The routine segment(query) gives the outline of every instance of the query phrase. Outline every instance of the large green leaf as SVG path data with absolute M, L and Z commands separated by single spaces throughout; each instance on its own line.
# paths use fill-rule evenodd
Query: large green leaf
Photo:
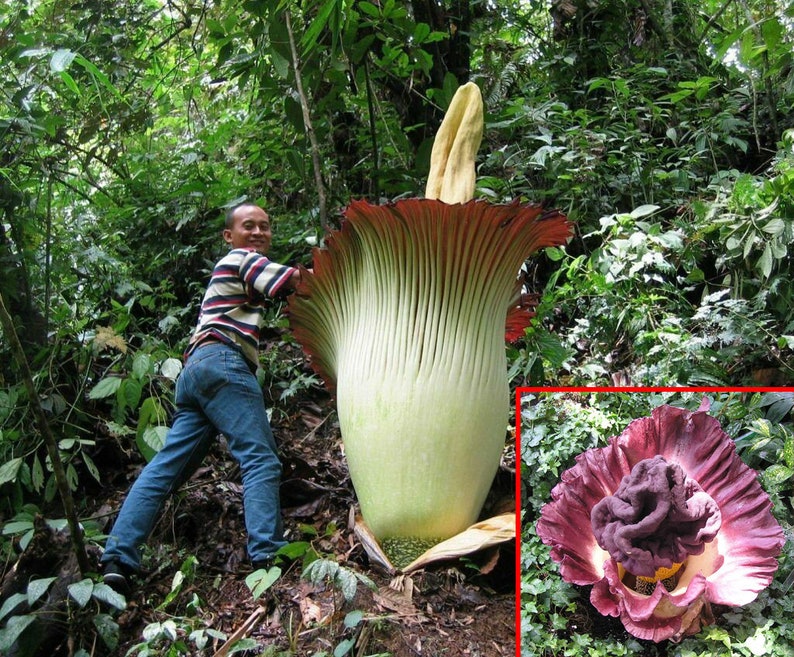
M 10 482 L 15 480 L 20 469 L 24 461 L 22 457 L 16 457 L 8 461 L 1 466 L 0 467 L 0 485 Z
M 28 615 L 11 617 L 6 624 L 0 631 L 0 654 L 9 654 L 11 648 L 20 637 L 25 630 L 36 620 L 36 616 L 30 614 Z
M 97 383 L 88 395 L 90 399 L 103 399 L 115 394 L 119 389 L 123 380 L 122 378 L 114 376 L 108 376 Z

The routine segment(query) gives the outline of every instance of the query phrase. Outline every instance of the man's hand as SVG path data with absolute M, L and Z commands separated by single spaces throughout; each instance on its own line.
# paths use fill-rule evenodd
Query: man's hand
M 301 269 L 296 268 L 293 272 L 291 276 L 288 285 L 293 289 L 297 288 L 301 281 L 302 280 Z M 313 274 L 313 269 L 306 268 L 305 271 Z

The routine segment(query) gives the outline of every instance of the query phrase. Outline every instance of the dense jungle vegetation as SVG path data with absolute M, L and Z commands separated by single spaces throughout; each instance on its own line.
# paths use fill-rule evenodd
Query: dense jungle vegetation
M 69 492 L 91 543 L 102 544 L 102 523 L 87 520 L 106 497 L 113 509 L 135 470 L 157 449 L 167 430 L 175 377 L 212 265 L 226 249 L 220 237 L 223 209 L 245 199 L 263 204 L 274 220 L 273 260 L 312 266 L 311 249 L 340 224 L 340 209 L 357 197 L 379 203 L 422 194 L 432 139 L 456 87 L 469 80 L 481 86 L 486 107 L 485 134 L 478 161 L 477 197 L 500 203 L 517 198 L 562 209 L 576 228 L 566 247 L 547 249 L 528 262 L 523 273 L 527 293 L 538 297 L 535 322 L 508 350 L 512 385 L 786 385 L 794 383 L 794 60 L 794 7 L 781 0 L 569 0 L 527 1 L 230 0 L 6 0 L 0 9 L 0 279 L 3 322 L 0 345 L 0 557 L 8 573 L 34 535 L 36 518 L 60 519 Z M 329 399 L 294 341 L 280 307 L 274 307 L 262 357 L 263 390 L 286 434 L 298 418 L 325 431 Z M 187 654 L 220 637 L 188 623 L 165 627 L 163 617 L 136 649 L 141 654 Z M 347 655 L 365 624 L 354 616 L 318 654 Z M 104 611 L 92 621 L 108 645 L 118 642 L 118 623 Z M 71 596 L 91 616 L 90 597 L 103 595 L 88 584 Z M 175 568 L 190 580 L 194 564 L 183 550 Z M 6 639 L 19 636 L 7 617 L 11 608 L 0 609 Z M 26 595 L 33 610 L 51 581 Z M 181 593 L 182 580 L 163 594 L 168 605 Z M 60 488 L 52 465 L 59 460 L 65 472 Z M 317 530 L 327 544 L 336 533 L 331 526 Z M 80 638 L 68 654 L 91 651 Z M 163 554 L 151 554 L 154 571 Z

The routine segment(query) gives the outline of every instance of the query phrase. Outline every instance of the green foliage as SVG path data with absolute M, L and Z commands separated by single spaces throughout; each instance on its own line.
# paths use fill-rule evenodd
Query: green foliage
M 127 357 L 117 359 L 107 375 L 98 381 L 88 394 L 89 400 L 111 400 L 113 424 L 109 428 L 118 435 L 134 433 L 137 447 L 148 462 L 162 448 L 168 429 L 168 405 L 173 391 L 171 386 L 183 368 L 180 360 L 173 357 L 156 345 L 153 351 L 142 349 L 133 354 L 125 346 L 122 353 Z M 137 414 L 135 431 L 126 425 L 128 417 Z M 104 334 L 102 340 L 106 344 L 119 336 Z M 99 340 L 98 334 L 93 343 Z
M 794 403 L 791 393 L 762 393 L 744 392 L 709 394 L 688 391 L 656 393 L 627 392 L 603 393 L 534 393 L 521 396 L 521 477 L 525 490 L 521 558 L 521 643 L 523 656 L 584 655 L 673 655 L 681 657 L 756 655 L 792 656 L 794 625 L 791 621 L 790 587 L 794 570 L 794 547 L 788 541 L 780 558 L 780 567 L 770 587 L 761 593 L 752 604 L 720 614 L 718 623 L 675 645 L 638 641 L 621 630 L 612 629 L 604 636 L 591 624 L 601 616 L 589 603 L 589 589 L 564 583 L 547 547 L 537 537 L 534 526 L 543 505 L 550 499 L 550 490 L 558 482 L 562 471 L 572 466 L 576 456 L 586 449 L 604 446 L 610 437 L 621 433 L 631 420 L 645 415 L 664 402 L 696 410 L 705 395 L 711 400 L 710 414 L 719 419 L 725 431 L 735 439 L 740 456 L 751 466 L 760 470 L 762 486 L 771 494 L 774 514 L 790 537 L 794 520 L 794 498 L 789 481 L 791 476 L 792 422 L 790 413 Z
M 210 627 L 210 623 L 202 618 L 202 602 L 195 592 L 188 594 L 193 588 L 189 586 L 197 575 L 198 561 L 194 555 L 187 555 L 173 577 L 170 589 L 162 601 L 156 606 L 157 620 L 148 623 L 142 632 L 141 641 L 130 648 L 126 654 L 141 657 L 160 655 L 172 657 L 195 654 L 209 647 L 211 640 L 227 641 L 228 637 L 225 633 Z M 256 642 L 249 639 L 243 639 L 234 643 L 229 654 L 257 646 Z
M 725 13 L 707 25 L 734 23 L 737 30 L 714 33 L 727 62 L 683 58 L 664 47 L 657 50 L 663 29 L 682 19 L 676 38 L 684 42 L 700 18 L 684 11 L 640 26 L 643 48 L 633 47 L 604 64 L 595 44 L 609 52 L 617 28 L 628 17 L 619 15 L 618 3 L 602 3 L 583 19 L 578 15 L 565 29 L 581 34 L 553 48 L 538 38 L 537 48 L 547 48 L 543 62 L 531 63 L 523 49 L 505 50 L 494 70 L 511 70 L 517 79 L 542 72 L 553 75 L 524 82 L 528 93 L 516 97 L 496 95 L 490 103 L 486 135 L 497 133 L 502 147 L 486 153 L 477 186 L 482 196 L 498 200 L 520 196 L 562 207 L 576 223 L 578 236 L 563 250 L 550 251 L 537 270 L 542 273 L 530 291 L 544 291 L 536 326 L 526 334 L 526 353 L 518 345 L 511 373 L 532 384 L 621 380 L 625 382 L 733 383 L 751 380 L 754 371 L 778 369 L 786 382 L 792 378 L 788 345 L 792 314 L 788 250 L 792 238 L 790 173 L 792 156 L 790 136 L 767 122 L 777 99 L 761 94 L 752 70 L 766 67 L 760 54 L 773 43 L 776 58 L 790 62 L 791 33 L 770 26 L 769 43 L 730 2 L 718 9 Z M 759 50 L 745 48 L 741 57 L 748 70 L 731 67 L 727 60 L 739 36 Z M 781 16 L 767 17 L 759 25 L 780 26 Z M 757 102 L 748 113 L 748 97 Z
M 66 530 L 68 524 L 66 518 L 44 518 L 40 508 L 32 504 L 26 504 L 8 521 L 3 524 L 1 535 L 17 542 L 18 548 L 23 551 L 27 548 L 35 533 L 37 521 L 42 520 L 52 531 L 59 532 Z M 85 540 L 90 542 L 99 543 L 105 538 L 101 532 L 97 520 L 86 520 L 82 523 Z M 0 543 L 4 550 L 11 551 L 12 546 L 4 541 Z
M 794 479 L 794 430 L 790 423 L 784 422 L 794 407 L 794 393 L 782 392 L 778 393 L 767 393 L 755 399 L 743 421 L 743 431 L 736 439 L 737 449 L 745 462 L 751 467 L 759 471 L 762 484 L 772 497 L 775 511 L 780 517 L 785 517 L 787 503 L 791 506 L 792 497 L 791 492 Z M 760 417 L 760 411 L 764 411 L 764 415 Z
M 376 588 L 375 584 L 366 576 L 339 564 L 333 559 L 322 558 L 312 561 L 304 570 L 301 576 L 315 585 L 328 584 L 341 593 L 345 602 L 351 602 L 354 598 L 358 589 L 358 584 L 361 583 L 372 589 Z
M 34 637 L 38 630 L 37 615 L 46 599 L 46 595 L 58 577 L 50 577 L 30 580 L 24 593 L 13 593 L 6 598 L 0 607 L 0 622 L 4 623 L 0 630 L 0 651 L 6 655 L 15 644 L 25 654 L 33 654 L 28 651 L 37 644 Z M 84 610 L 91 613 L 94 635 L 100 637 L 107 648 L 113 651 L 117 646 L 119 629 L 111 615 L 101 610 L 110 607 L 120 611 L 126 607 L 125 599 L 102 582 L 98 583 L 89 578 L 85 578 L 67 585 L 68 603 L 68 620 L 76 628 L 80 626 L 74 617 Z M 91 645 L 92 636 L 81 636 L 78 641 L 84 645 Z M 92 610 L 87 608 L 93 602 Z
M 523 373 L 529 383 L 538 384 L 567 372 L 565 380 L 577 383 L 603 380 L 615 372 L 636 383 L 729 384 L 738 380 L 750 381 L 755 369 L 775 367 L 791 378 L 789 334 L 794 316 L 789 298 L 789 273 L 777 275 L 768 287 L 748 277 L 743 258 L 733 262 L 729 249 L 711 258 L 706 255 L 710 232 L 719 230 L 714 218 L 696 215 L 694 226 L 680 219 L 667 220 L 656 205 L 641 205 L 630 212 L 600 217 L 598 229 L 581 237 L 584 244 L 596 239 L 590 251 L 574 256 L 575 246 L 550 251 L 549 257 L 558 266 L 547 282 L 538 311 L 537 326 L 527 333 L 528 351 L 514 353 L 513 374 Z M 550 340 L 547 326 L 560 325 L 559 336 Z M 535 363 L 539 355 L 547 360 L 541 371 Z M 784 226 L 783 218 L 768 219 L 776 226 Z M 778 267 L 788 267 L 781 257 Z M 705 274 L 716 269 L 721 275 Z
M 131 647 L 126 654 L 139 657 L 166 655 L 172 657 L 194 654 L 207 648 L 211 640 L 228 641 L 230 637 L 225 633 L 211 627 L 203 612 L 202 603 L 189 585 L 197 575 L 198 563 L 195 556 L 188 554 L 175 574 L 169 591 L 159 604 L 154 605 L 156 618 L 143 629 L 140 641 Z M 375 584 L 364 575 L 338 563 L 330 557 L 317 553 L 310 542 L 298 541 L 286 545 L 276 553 L 275 564 L 303 559 L 303 578 L 317 586 L 328 586 L 341 593 L 345 604 L 354 599 L 359 583 L 374 589 Z M 269 590 L 273 596 L 283 573 L 279 564 L 253 571 L 244 578 L 253 600 L 259 600 Z M 355 637 L 367 620 L 361 611 L 353 610 L 346 613 L 339 625 L 338 642 L 332 654 L 337 657 L 349 654 L 355 643 Z M 241 638 L 229 645 L 229 654 L 253 650 L 262 650 L 260 642 L 252 638 Z M 278 652 L 275 645 L 261 653 L 267 655 L 291 655 L 295 652 Z M 337 530 L 330 524 L 325 533 L 330 536 Z
M 354 632 L 354 636 L 344 638 L 337 644 L 332 653 L 333 657 L 342 657 L 351 653 L 357 642 L 357 638 L 356 629 L 364 623 L 364 615 L 362 611 L 358 610 L 347 612 L 343 621 L 343 625 L 346 631 L 350 631 Z M 322 651 L 313 655 L 313 657 L 331 657 L 326 653 Z M 371 656 L 373 657 L 388 657 L 390 653 L 386 654 Z
M 143 641 L 130 648 L 125 654 L 140 657 L 177 657 L 181 655 L 195 654 L 195 650 L 201 651 L 208 647 L 210 641 L 215 640 L 225 641 L 228 637 L 225 633 L 206 627 L 200 622 L 195 619 L 188 619 L 181 617 L 149 623 L 142 632 Z M 249 639 L 242 639 L 234 644 L 228 654 L 245 650 L 256 646 L 256 642 Z
M 303 569 L 302 577 L 316 586 L 330 586 L 334 590 L 342 593 L 344 603 L 351 603 L 354 599 L 360 583 L 373 590 L 377 590 L 375 583 L 363 574 L 342 565 L 330 558 L 318 558 Z M 362 611 L 356 609 L 346 613 L 341 623 L 340 634 L 341 638 L 331 653 L 322 652 L 316 653 L 313 657 L 343 657 L 351 653 L 356 644 L 357 637 L 367 621 Z M 336 607 L 336 595 L 333 601 Z
M 319 377 L 307 367 L 305 356 L 289 332 L 286 319 L 280 315 L 281 307 L 269 314 L 267 325 L 279 330 L 279 335 L 260 354 L 260 362 L 261 368 L 258 373 L 260 384 L 264 389 L 268 399 L 272 399 L 274 412 L 285 412 L 289 405 L 305 395 L 323 390 L 323 385 Z
M 184 560 L 179 569 L 174 574 L 171 585 L 171 589 L 163 601 L 157 608 L 159 610 L 164 610 L 176 600 L 180 595 L 184 586 L 189 585 L 195 577 L 198 561 L 192 554 Z

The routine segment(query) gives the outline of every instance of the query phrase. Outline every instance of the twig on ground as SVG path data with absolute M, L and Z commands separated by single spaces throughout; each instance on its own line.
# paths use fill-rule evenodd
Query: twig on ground
M 226 657 L 234 643 L 235 643 L 249 634 L 261 616 L 265 613 L 265 609 L 259 606 L 246 620 L 227 640 L 219 650 L 214 653 L 213 657 Z

